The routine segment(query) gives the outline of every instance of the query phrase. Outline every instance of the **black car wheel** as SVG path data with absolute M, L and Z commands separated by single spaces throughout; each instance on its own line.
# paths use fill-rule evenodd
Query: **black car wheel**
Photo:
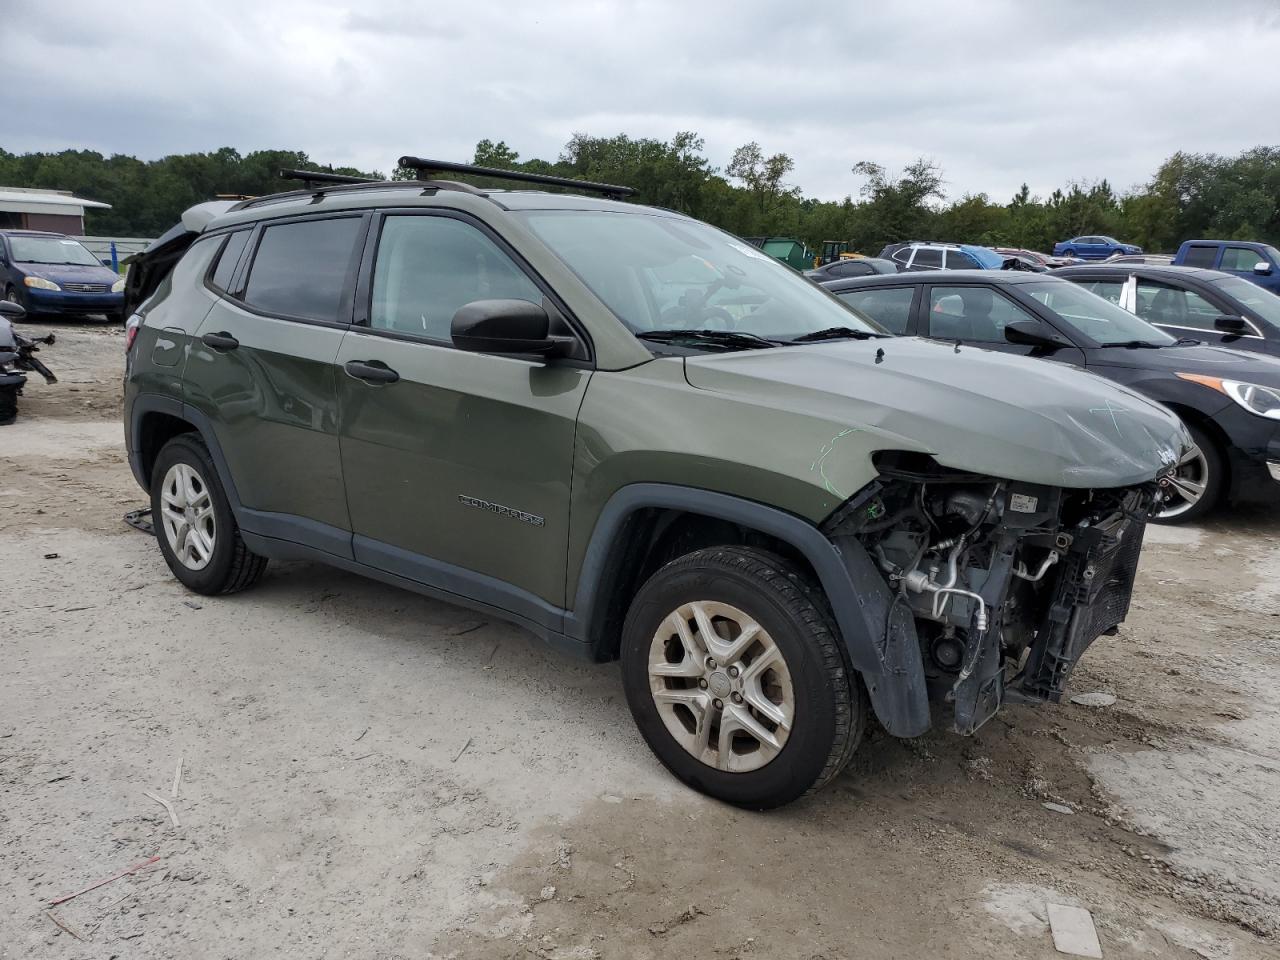
M 196 435 L 187 433 L 170 440 L 161 450 L 153 469 L 151 487 L 152 515 L 157 540 L 165 560 L 175 577 L 192 591 L 207 595 L 229 594 L 246 589 L 260 580 L 268 561 L 249 550 L 242 538 L 207 448 Z
M 624 686 L 633 717 L 649 746 L 668 769 L 687 785 L 726 802 L 754 809 L 776 808 L 822 786 L 843 768 L 861 740 L 866 712 L 863 689 L 845 668 L 835 625 L 817 586 L 797 566 L 770 552 L 735 546 L 701 549 L 661 567 L 640 589 L 627 614 L 621 649 Z
M 1156 522 L 1168 524 L 1186 523 L 1201 518 L 1216 507 L 1223 495 L 1226 479 L 1226 462 L 1223 453 L 1216 442 L 1200 427 L 1187 424 L 1195 445 L 1171 471 L 1159 480 L 1159 485 L 1162 502 L 1154 518 Z

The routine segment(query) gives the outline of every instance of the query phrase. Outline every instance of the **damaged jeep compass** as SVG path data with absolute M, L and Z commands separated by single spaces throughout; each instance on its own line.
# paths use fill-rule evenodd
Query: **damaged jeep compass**
M 132 266 L 124 419 L 130 464 L 152 503 L 158 546 L 175 576 L 192 591 L 216 596 L 253 586 L 271 558 L 309 558 L 505 618 L 578 657 L 620 661 L 626 698 L 646 742 L 676 777 L 711 796 L 755 809 L 783 805 L 832 780 L 857 748 L 870 712 L 895 737 L 918 737 L 937 721 L 969 735 L 1006 703 L 1057 702 L 1085 648 L 1125 619 L 1155 486 L 1191 445 L 1176 417 L 1138 394 L 1077 369 L 945 343 L 887 337 L 873 322 L 747 243 L 680 214 L 623 202 L 626 188 L 405 158 L 420 180 L 384 183 L 305 173 L 306 189 L 194 208 Z M 549 182 L 576 192 L 483 188 L 440 177 L 442 170 Z

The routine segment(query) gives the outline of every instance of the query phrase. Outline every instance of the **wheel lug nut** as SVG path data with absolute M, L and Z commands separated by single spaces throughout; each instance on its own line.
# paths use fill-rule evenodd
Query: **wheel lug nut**
M 708 686 L 708 682 L 705 678 L 698 680 L 698 684 L 701 689 L 706 689 Z
M 739 671 L 737 667 L 732 666 L 729 667 L 727 672 L 730 677 L 735 678 L 739 676 Z
M 713 700 L 713 705 L 715 709 L 719 710 L 723 709 L 723 701 L 718 698 Z
M 739 704 L 743 702 L 743 698 L 741 693 L 734 691 L 731 696 L 732 701 L 736 704 Z

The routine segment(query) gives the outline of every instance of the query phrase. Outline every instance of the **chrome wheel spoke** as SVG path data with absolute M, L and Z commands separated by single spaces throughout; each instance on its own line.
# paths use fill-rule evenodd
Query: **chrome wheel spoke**
M 1192 445 L 1178 462 L 1177 466 L 1180 467 L 1194 462 L 1203 458 L 1200 448 L 1196 445 Z
M 788 710 L 784 705 L 776 704 L 766 696 L 760 686 L 756 683 L 747 686 L 743 694 L 745 701 L 758 712 L 780 729 L 789 731 L 791 719 Z
M 1181 477 L 1171 476 L 1170 483 L 1176 491 L 1186 499 L 1194 503 L 1200 499 L 1204 492 L 1205 488 L 1204 484 L 1195 482 Z

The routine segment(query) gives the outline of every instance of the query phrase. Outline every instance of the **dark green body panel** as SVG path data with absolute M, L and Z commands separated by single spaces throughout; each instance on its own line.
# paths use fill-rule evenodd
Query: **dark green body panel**
M 186 402 L 211 420 L 244 506 L 257 511 L 291 514 L 346 530 L 349 522 L 341 471 L 337 429 L 338 419 L 334 361 L 346 328 L 303 323 L 254 314 L 220 297 L 196 334 L 227 333 L 239 340 L 239 348 L 227 351 L 213 349 L 194 339 L 185 372 Z
M 435 344 L 396 339 L 352 331 L 342 345 L 337 365 L 353 360 L 378 360 L 400 373 L 399 382 L 377 386 L 339 374 L 338 399 L 342 410 L 341 451 L 353 533 L 505 581 L 560 607 L 565 604 L 565 547 L 569 528 L 571 467 L 577 415 L 591 375 L 589 370 L 465 352 Z M 520 512 L 527 519 L 474 505 L 474 500 Z M 356 540 L 356 559 L 361 559 L 361 544 Z

